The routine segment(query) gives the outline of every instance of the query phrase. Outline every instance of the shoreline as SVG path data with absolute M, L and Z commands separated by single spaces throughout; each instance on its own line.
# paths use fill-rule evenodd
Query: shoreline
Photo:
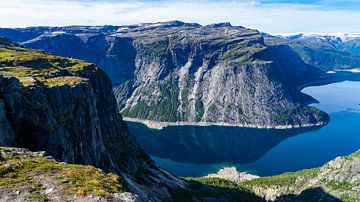
M 189 122 L 185 121 L 177 122 L 166 122 L 156 121 L 144 119 L 133 118 L 127 117 L 123 117 L 123 120 L 129 122 L 140 123 L 145 125 L 149 128 L 152 129 L 161 130 L 167 127 L 172 126 L 216 126 L 237 127 L 249 128 L 262 129 L 289 129 L 306 128 L 322 126 L 326 125 L 327 123 L 320 122 L 315 124 L 292 125 L 267 125 L 245 124 L 238 123 L 216 122 Z

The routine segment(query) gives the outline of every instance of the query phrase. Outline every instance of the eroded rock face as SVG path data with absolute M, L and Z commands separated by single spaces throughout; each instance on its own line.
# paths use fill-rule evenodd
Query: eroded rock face
M 57 57 L 38 51 L 34 51 L 12 46 L 0 47 L 2 55 L 12 54 L 11 59 L 0 57 L 0 71 L 5 75 L 0 75 L 0 144 L 4 146 L 15 146 L 28 148 L 34 150 L 45 150 L 50 155 L 62 161 L 95 166 L 107 172 L 114 172 L 122 177 L 128 190 L 136 194 L 143 200 L 165 200 L 171 198 L 168 189 L 185 186 L 184 182 L 157 167 L 143 150 L 139 147 L 134 138 L 129 132 L 118 111 L 110 80 L 106 75 L 94 65 L 80 61 Z
M 112 81 L 119 109 L 125 117 L 170 122 L 221 122 L 263 127 L 320 125 L 328 122 L 328 117 L 323 113 L 311 108 L 306 107 L 303 103 L 312 99 L 299 92 L 298 87 L 308 82 L 320 79 L 321 72 L 315 68 L 305 64 L 288 46 L 269 46 L 265 44 L 262 36 L 258 31 L 239 27 L 234 27 L 227 23 L 222 23 L 204 26 L 176 21 L 154 24 L 144 24 L 129 26 L 119 26 L 117 30 L 113 29 L 82 27 L 71 27 L 11 30 L 22 37 L 16 37 L 24 46 L 34 48 L 46 50 L 55 54 L 88 60 L 97 64 L 109 75 Z M 27 32 L 33 33 L 34 37 L 24 37 Z M 0 33 L 5 34 L 10 30 L 2 30 Z

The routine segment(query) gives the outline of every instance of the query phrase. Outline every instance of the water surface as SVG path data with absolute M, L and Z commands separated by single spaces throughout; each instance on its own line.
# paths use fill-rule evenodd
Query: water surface
M 173 126 L 160 130 L 149 129 L 144 125 L 136 123 L 128 123 L 130 129 L 142 146 L 160 166 L 179 176 L 202 176 L 212 173 L 225 166 L 236 166 L 239 171 L 244 171 L 263 176 L 279 174 L 285 172 L 320 166 L 326 162 L 340 155 L 347 155 L 360 149 L 360 82 L 349 81 L 320 86 L 308 87 L 302 91 L 312 96 L 321 103 L 312 105 L 325 111 L 330 115 L 331 121 L 327 126 L 321 128 L 284 130 L 274 129 L 260 129 L 233 127 L 211 126 L 204 127 L 198 126 Z

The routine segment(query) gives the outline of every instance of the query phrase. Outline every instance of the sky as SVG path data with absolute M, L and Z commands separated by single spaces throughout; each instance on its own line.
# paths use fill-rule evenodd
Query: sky
M 291 33 L 360 33 L 360 0 L 239 0 L 204 0 L 192 1 L 188 0 L 182 1 L 160 0 L 136 0 L 138 1 L 122 0 L 0 0 L 0 27 L 56 26 L 75 25 L 124 25 L 148 22 L 156 22 L 174 20 L 178 20 L 188 22 L 195 22 L 203 25 L 220 22 L 229 22 L 233 25 L 238 25 L 256 29 L 272 34 Z

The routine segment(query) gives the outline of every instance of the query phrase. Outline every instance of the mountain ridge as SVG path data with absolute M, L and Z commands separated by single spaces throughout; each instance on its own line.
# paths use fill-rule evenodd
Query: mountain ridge
M 321 71 L 302 62 L 294 52 L 286 46 L 269 46 L 264 43 L 264 39 L 257 30 L 249 29 L 239 26 L 233 26 L 229 23 L 220 23 L 202 26 L 197 24 L 173 21 L 161 23 L 125 26 L 112 33 L 107 33 L 84 27 L 42 28 L 38 30 L 34 28 L 11 30 L 13 38 L 25 37 L 21 44 L 27 47 L 46 50 L 58 55 L 88 60 L 100 66 L 110 77 L 112 81 L 119 108 L 124 117 L 164 122 L 223 122 L 231 124 L 254 125 L 261 127 L 276 127 L 286 125 L 298 126 L 311 124 L 316 125 L 327 123 L 326 115 L 302 104 L 312 99 L 298 92 L 298 86 L 311 81 L 321 79 Z M 49 34 L 46 30 L 51 31 L 65 31 L 66 33 Z M 29 39 L 29 32 L 37 36 Z M 287 110 L 292 116 L 284 117 Z M 4 30 L 0 30 L 0 34 L 6 34 Z

